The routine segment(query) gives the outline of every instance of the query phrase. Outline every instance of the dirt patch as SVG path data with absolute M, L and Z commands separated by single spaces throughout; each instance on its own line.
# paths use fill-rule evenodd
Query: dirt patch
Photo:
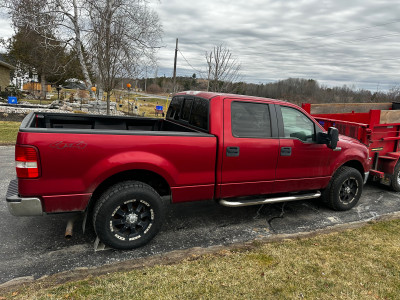
M 22 121 L 26 116 L 28 114 L 22 113 L 12 113 L 0 112 L 0 121 L 7 121 L 22 122 Z

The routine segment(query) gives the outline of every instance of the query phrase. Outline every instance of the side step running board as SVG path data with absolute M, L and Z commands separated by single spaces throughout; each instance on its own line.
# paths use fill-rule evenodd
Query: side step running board
M 235 201 L 230 201 L 223 199 L 219 200 L 219 204 L 230 207 L 238 207 L 264 204 L 282 202 L 293 201 L 317 198 L 321 196 L 321 191 L 317 191 L 313 193 L 297 195 L 281 197 L 262 199 L 241 200 Z

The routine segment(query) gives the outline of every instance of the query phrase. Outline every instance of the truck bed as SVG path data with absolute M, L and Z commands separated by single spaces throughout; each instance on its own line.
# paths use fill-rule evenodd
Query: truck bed
M 25 132 L 47 132 L 70 133 L 85 133 L 126 134 L 139 134 L 144 131 L 147 134 L 156 133 L 170 134 L 185 133 L 205 133 L 195 129 L 179 124 L 169 120 L 152 118 L 129 117 L 74 114 L 50 113 L 31 113 L 25 118 L 20 127 L 20 131 Z M 119 131 L 118 133 L 114 131 Z
M 40 178 L 36 180 L 19 180 L 19 194 L 24 196 L 41 195 L 46 214 L 67 211 L 83 211 L 95 188 L 102 182 L 116 174 L 125 178 L 136 176 L 142 179 L 157 174 L 155 181 L 160 186 L 168 184 L 168 188 L 163 188 L 158 192 L 164 196 L 169 190 L 174 202 L 192 201 L 212 199 L 214 194 L 217 138 L 208 132 L 192 129 L 184 124 L 177 124 L 170 120 L 130 117 L 45 113 L 31 113 L 22 122 L 17 139 L 16 145 L 34 145 L 40 156 Z

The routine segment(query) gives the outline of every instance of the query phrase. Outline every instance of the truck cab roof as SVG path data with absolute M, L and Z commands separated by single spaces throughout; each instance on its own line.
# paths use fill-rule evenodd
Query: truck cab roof
M 205 99 L 210 100 L 219 96 L 223 99 L 225 98 L 248 99 L 262 101 L 279 104 L 292 105 L 292 104 L 286 101 L 269 98 L 260 97 L 244 95 L 214 92 L 196 91 L 182 91 L 184 92 L 179 92 L 173 95 L 176 96 L 188 96 L 199 97 Z

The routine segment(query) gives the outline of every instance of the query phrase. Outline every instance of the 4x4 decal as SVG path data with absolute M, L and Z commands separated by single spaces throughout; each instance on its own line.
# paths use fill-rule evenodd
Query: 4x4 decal
M 49 145 L 51 148 L 55 148 L 61 150 L 68 148 L 81 150 L 85 149 L 87 145 L 86 143 L 82 141 L 76 142 L 71 142 L 59 141 Z

